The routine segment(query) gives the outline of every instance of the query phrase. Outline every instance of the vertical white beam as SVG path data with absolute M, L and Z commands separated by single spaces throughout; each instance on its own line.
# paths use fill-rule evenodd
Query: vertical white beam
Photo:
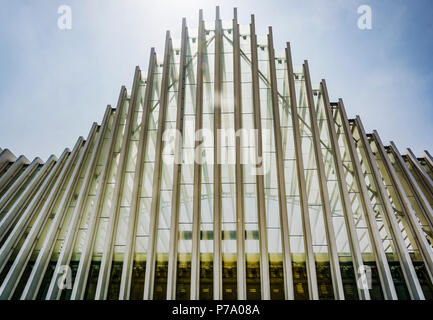
M 304 239 L 304 246 L 306 261 L 306 266 L 308 281 L 309 296 L 311 300 L 319 300 L 316 271 L 315 261 L 312 244 L 311 225 L 308 204 L 308 195 L 306 189 L 306 183 L 304 171 L 304 166 L 302 148 L 302 143 L 297 109 L 296 88 L 295 90 L 294 76 L 290 43 L 287 43 L 286 49 L 287 71 L 290 95 L 290 108 L 292 121 L 296 159 L 296 164 L 298 185 L 300 196 L 302 219 L 302 223 Z
M 124 102 L 126 98 L 126 91 L 125 87 L 122 87 L 121 95 L 119 97 L 113 121 L 111 126 L 109 138 L 109 145 L 107 149 L 100 174 L 100 180 L 96 191 L 95 200 L 88 224 L 87 232 L 75 278 L 70 298 L 71 300 L 84 299 L 84 294 L 93 255 L 97 232 L 100 220 L 100 217 L 106 192 L 107 182 L 113 162 L 113 155 L 125 103 Z
M 432 170 L 433 172 L 433 158 L 427 150 L 424 150 L 424 158 L 426 161 L 426 162 L 428 165 Z
M 268 51 L 270 74 L 271 95 L 273 116 L 274 138 L 276 157 L 278 191 L 278 195 L 281 239 L 283 262 L 283 274 L 285 299 L 294 300 L 294 293 L 291 256 L 289 238 L 286 191 L 286 185 L 284 171 L 284 165 L 282 141 L 281 132 L 277 82 L 275 60 L 275 56 L 273 44 L 273 36 L 272 29 L 270 26 L 267 38 L 268 42 Z
M 181 48 L 180 52 L 178 93 L 176 123 L 176 134 L 174 159 L 173 174 L 173 186 L 171 208 L 170 236 L 167 284 L 167 300 L 172 300 L 176 299 L 177 256 L 178 255 L 179 223 L 179 214 L 181 187 L 180 187 L 182 172 L 182 149 L 184 130 L 185 89 L 186 58 L 188 43 L 188 29 L 186 23 L 186 18 L 182 18 Z
M 116 236 L 121 201 L 123 192 L 125 177 L 125 171 L 128 158 L 131 132 L 134 113 L 137 103 L 137 99 L 141 78 L 141 71 L 137 65 L 135 71 L 132 90 L 127 113 L 127 117 L 125 125 L 116 176 L 116 182 L 114 188 L 109 222 L 105 239 L 103 255 L 101 261 L 95 296 L 95 300 L 106 299 L 107 295 L 114 252 L 114 244 Z
M 50 285 L 46 297 L 47 300 L 54 300 L 59 299 L 61 292 L 57 284 L 57 280 L 58 274 L 61 270 L 62 266 L 69 265 L 73 252 L 75 241 L 77 237 L 79 225 L 84 212 L 85 205 L 92 178 L 95 170 L 98 156 L 102 146 L 105 131 L 108 126 L 109 118 L 111 114 L 111 107 L 107 107 L 104 117 L 103 122 L 98 131 L 98 134 L 94 145 L 89 163 L 86 169 L 83 182 L 70 223 L 67 234 L 64 240 L 63 244 Z
M 6 166 L 11 162 L 15 162 L 17 159 L 15 155 L 8 149 L 5 149 L 1 151 L 0 156 L 0 172 L 3 171 Z
M 66 177 L 73 169 L 72 164 L 77 157 L 81 147 L 82 143 L 80 138 L 75 145 L 71 154 L 70 149 L 66 149 L 57 164 L 62 164 L 62 159 L 67 157 L 67 161 L 56 179 L 54 186 L 52 187 L 49 195 L 42 206 L 41 210 L 25 240 L 11 267 L 9 272 L 4 280 L 0 289 L 0 297 L 4 292 L 11 297 L 20 277 L 24 271 L 26 265 L 31 256 L 31 252 L 39 239 L 42 229 L 51 213 L 62 189 L 67 182 Z M 3 253 L 4 247 L 2 247 L 1 254 Z
M 25 156 L 21 155 L 11 166 L 1 177 L 0 180 L 0 193 L 7 184 L 8 182 L 12 181 L 12 177 L 16 179 L 18 177 L 14 177 L 21 169 L 24 165 L 28 165 L 29 161 Z
M 197 54 L 197 69 L 196 92 L 196 103 L 195 126 L 195 135 L 194 182 L 193 207 L 192 236 L 191 274 L 191 279 L 190 300 L 199 300 L 200 268 L 200 224 L 201 202 L 201 176 L 202 148 L 201 141 L 203 137 L 199 136 L 202 127 L 203 91 L 203 57 L 205 49 L 205 34 L 202 9 L 199 12 L 199 22 Z
M 381 201 L 382 202 L 386 221 L 389 226 L 395 245 L 396 253 L 398 255 L 400 263 L 409 293 L 412 299 L 419 300 L 424 300 L 424 295 L 420 285 L 406 245 L 402 236 L 401 231 L 394 213 L 388 194 L 382 181 L 375 181 Z
M 213 175 L 214 191 L 213 216 L 214 220 L 213 227 L 213 296 L 214 300 L 222 300 L 222 241 L 221 237 L 222 231 L 222 202 L 221 195 L 222 191 L 221 178 L 221 152 L 220 148 L 221 141 L 220 137 L 221 121 L 221 105 L 222 73 L 221 53 L 222 41 L 222 23 L 219 14 L 219 6 L 216 10 L 215 32 L 214 79 L 214 163 L 213 167 L 214 171 Z
M 48 231 L 39 253 L 33 267 L 30 275 L 21 296 L 21 300 L 35 299 L 42 281 L 44 274 L 49 263 L 52 252 L 54 248 L 57 237 L 59 233 L 67 211 L 68 211 L 68 206 L 73 196 L 75 188 L 77 183 L 85 161 L 90 155 L 90 150 L 91 141 L 95 139 L 98 124 L 94 123 L 90 131 L 86 143 L 82 137 L 78 139 L 81 146 L 80 155 L 75 164 L 74 171 L 73 171 L 66 187 L 55 216 Z
M 148 69 L 143 107 L 143 113 L 142 115 L 136 166 L 134 176 L 134 181 L 132 193 L 130 214 L 128 227 L 126 248 L 125 249 L 120 288 L 119 296 L 119 300 L 129 299 L 134 255 L 139 209 L 140 196 L 141 192 L 143 176 L 144 161 L 147 145 L 147 137 L 149 117 L 150 113 L 153 88 L 154 73 L 156 62 L 156 54 L 154 48 L 151 48 Z
M 19 190 L 19 188 L 25 184 L 32 175 L 39 167 L 44 162 L 38 157 L 36 157 L 25 170 L 18 178 L 8 189 L 0 199 L 0 218 L 3 214 L 5 209 L 11 200 L 12 201 Z
M 246 279 L 245 241 L 244 197 L 243 178 L 243 171 L 241 144 L 241 136 L 236 133 L 236 165 L 235 169 L 236 181 L 236 236 L 237 258 L 237 296 L 238 300 L 246 300 L 247 296 Z M 233 30 L 233 64 L 234 100 L 234 122 L 235 132 L 239 132 L 242 127 L 242 98 L 241 75 L 240 46 L 240 42 L 239 25 L 237 21 L 237 8 L 234 9 Z
M 428 175 L 425 169 L 414 154 L 410 148 L 407 148 L 407 154 L 406 156 L 409 161 L 414 168 L 414 170 L 419 177 L 421 182 L 424 184 L 424 188 L 428 194 L 429 198 L 433 200 L 433 182 L 432 178 Z
M 341 200 L 347 232 L 348 239 L 352 257 L 356 282 L 358 285 L 362 280 L 358 271 L 363 266 L 363 262 L 358 238 L 356 232 L 352 209 L 343 167 L 343 163 L 341 155 L 333 117 L 326 84 L 325 80 L 322 80 L 320 87 L 323 99 L 324 99 L 324 106 L 328 129 L 332 150 L 333 157 Z M 370 295 L 368 290 L 364 290 L 359 286 L 357 286 L 360 300 L 370 300 Z M 352 137 L 345 137 L 348 139 L 352 139 Z
M 259 75 L 258 63 L 257 44 L 257 37 L 255 33 L 255 20 L 254 15 L 251 15 L 250 32 L 251 40 L 252 76 L 253 98 L 254 119 L 255 129 L 257 130 L 256 153 L 257 160 L 256 175 L 257 197 L 259 239 L 260 261 L 261 296 L 263 300 L 270 300 L 270 287 L 269 264 L 266 222 L 266 212 L 264 186 L 264 167 L 263 158 L 262 135 L 260 108 Z
M 58 162 L 56 157 L 52 154 L 44 165 L 46 174 L 41 180 L 41 185 L 21 214 L 18 211 L 13 214 L 20 217 L 17 222 L 13 224 L 13 228 L 1 247 L 0 252 L 0 271 L 3 269 L 13 251 L 17 247 L 18 243 L 17 242 L 21 237 L 28 225 L 28 224 L 36 212 L 41 203 L 47 196 L 50 190 L 50 188 L 56 176 L 61 170 L 71 150 L 66 149 L 63 153 L 59 161 Z M 3 292 L 0 287 L 0 298 Z
M 161 176 L 162 168 L 162 139 L 166 115 L 168 96 L 168 90 L 170 65 L 172 50 L 172 46 L 170 34 L 167 30 L 166 37 L 165 48 L 162 79 L 160 97 L 160 102 L 158 122 L 158 127 L 155 151 L 155 162 L 153 178 L 152 198 L 150 214 L 149 231 L 149 237 L 145 275 L 144 292 L 143 300 L 149 300 L 153 298 L 154 281 L 156 257 L 156 251 L 158 232 L 160 197 Z
M 404 215 L 408 222 L 418 247 L 425 263 L 426 269 L 432 281 L 433 279 L 433 254 L 431 246 L 428 243 L 421 226 L 403 188 L 398 178 L 394 168 L 387 154 L 380 138 L 377 132 L 375 130 L 371 136 L 377 147 L 379 153 L 392 184 L 396 192 L 396 194 L 401 205 Z
M 354 152 L 354 157 L 357 156 L 352 161 L 357 177 L 358 186 L 361 196 L 361 202 L 362 202 L 365 215 L 365 219 L 368 227 L 370 239 L 374 255 L 376 259 L 376 263 L 384 297 L 387 300 L 396 300 L 397 296 L 395 288 L 388 263 L 379 232 L 375 219 L 375 215 L 369 198 L 365 179 L 363 176 L 359 160 L 355 151 Z M 379 178 L 377 164 L 374 158 L 363 127 L 358 116 L 355 121 L 355 124 L 359 132 L 361 143 L 365 152 L 366 159 L 362 159 L 367 162 L 367 166 L 369 167 L 376 182 L 380 182 Z M 344 109 L 342 101 L 340 100 L 341 111 L 343 111 Z M 353 138 L 348 141 L 352 141 L 353 149 L 355 149 Z
M 68 149 L 62 154 L 61 161 L 57 161 L 57 156 L 51 155 L 47 161 L 32 180 L 18 199 L 16 203 L 11 206 L 9 210 L 0 223 L 1 234 L 0 238 L 4 239 L 0 251 L 0 273 L 4 268 L 15 250 L 19 250 L 20 240 L 25 232 L 28 225 L 41 203 L 48 193 L 57 173 L 61 170 L 62 166 L 70 151 Z M 7 274 L 0 288 L 0 299 L 10 299 L 17 283 L 9 279 Z M 13 272 L 9 268 L 8 273 Z M 19 270 L 21 273 L 23 270 Z
M 313 137 L 313 145 L 315 156 L 319 181 L 320 194 L 324 219 L 327 241 L 329 252 L 329 256 L 334 294 L 335 300 L 344 300 L 344 293 L 338 257 L 335 234 L 332 221 L 332 214 L 330 204 L 325 171 L 320 143 L 320 136 L 312 91 L 308 61 L 304 61 L 303 67 L 305 80 L 307 99 L 310 117 L 312 135 Z
M 400 168 L 402 173 L 402 175 L 412 192 L 414 196 L 416 201 L 422 212 L 420 213 L 428 223 L 431 230 L 433 230 L 433 211 L 430 205 L 422 191 L 417 182 L 410 171 L 397 148 L 391 140 L 390 145 L 390 150 L 394 156 L 395 160 Z
M 54 165 L 57 161 L 57 157 L 52 155 L 37 173 L 30 183 L 26 187 L 15 202 L 9 209 L 0 222 L 0 242 L 6 236 L 8 231 L 20 217 L 24 217 L 23 223 L 28 217 L 32 212 L 41 199 L 36 196 L 44 194 L 49 181 L 45 180 L 50 174 Z M 30 210 L 24 211 L 27 207 Z M 16 234 L 11 236 L 15 238 Z M 1 266 L 0 269 L 1 270 L 3 266 Z M 19 213 L 25 211 L 21 214 Z

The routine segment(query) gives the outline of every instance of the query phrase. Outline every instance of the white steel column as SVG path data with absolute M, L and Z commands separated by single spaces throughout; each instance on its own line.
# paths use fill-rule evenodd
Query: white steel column
M 407 153 L 406 157 L 413 167 L 421 182 L 422 183 L 424 184 L 424 188 L 428 194 L 429 198 L 433 200 L 433 182 L 432 178 L 428 175 L 425 169 L 414 154 L 410 148 L 407 148 Z
M 85 161 L 90 155 L 90 149 L 91 141 L 95 139 L 98 124 L 94 123 L 85 142 L 82 136 L 78 139 L 81 146 L 80 156 L 76 162 L 73 173 L 71 175 L 57 210 L 57 212 L 53 220 L 43 243 L 28 280 L 21 296 L 21 300 L 35 299 L 47 268 L 50 261 L 51 255 L 55 245 L 56 238 L 59 233 L 66 214 L 68 210 L 68 206 L 72 198 L 77 183 Z
M 99 221 L 103 205 L 103 201 L 106 193 L 107 181 L 113 161 L 113 155 L 117 137 L 125 103 L 126 95 L 126 88 L 122 87 L 121 95 L 119 97 L 113 121 L 112 122 L 109 138 L 109 146 L 106 152 L 105 157 L 100 175 L 100 180 L 96 191 L 95 200 L 89 220 L 85 242 L 83 246 L 83 250 L 80 257 L 80 260 L 75 278 L 70 299 L 72 300 L 79 299 L 84 299 L 85 288 L 87 281 L 95 244 L 96 236 L 100 220 Z
M 67 182 L 66 177 L 73 169 L 72 164 L 77 157 L 81 147 L 82 143 L 80 138 L 75 145 L 71 154 L 70 149 L 65 149 L 63 154 L 58 163 L 61 163 L 63 156 L 67 157 L 67 161 L 63 167 L 48 197 L 47 197 L 38 217 L 36 218 L 34 223 L 11 267 L 9 272 L 4 280 L 0 289 L 0 298 L 3 294 L 3 292 L 9 292 L 9 298 L 11 297 L 18 282 L 31 256 L 31 252 L 36 244 L 44 225 L 53 209 L 53 207 L 59 196 L 61 190 Z M 1 251 L 3 252 L 3 247 Z
M 269 264 L 266 222 L 266 212 L 264 186 L 264 171 L 262 139 L 261 117 L 260 106 L 260 97 L 258 59 L 257 48 L 257 37 L 255 31 L 255 20 L 254 15 L 251 15 L 250 32 L 251 42 L 252 76 L 253 98 L 254 119 L 255 129 L 257 130 L 256 139 L 257 137 L 256 146 L 256 174 L 257 200 L 259 237 L 260 265 L 261 295 L 263 300 L 270 300 L 270 285 Z
M 101 261 L 100 269 L 98 279 L 95 296 L 95 300 L 106 299 L 110 277 L 110 273 L 112 265 L 114 252 L 114 243 L 116 235 L 120 209 L 121 197 L 123 192 L 125 172 L 126 165 L 129 152 L 129 147 L 131 132 L 133 118 L 137 102 L 137 98 L 141 79 L 141 69 L 137 66 L 134 73 L 133 87 L 131 93 L 123 136 L 120 155 L 116 175 L 116 182 L 113 194 L 110 218 L 105 240 L 103 255 Z
M 42 195 L 46 188 L 50 179 L 47 177 L 51 177 L 52 169 L 58 158 L 52 155 L 37 173 L 32 180 L 26 187 L 19 197 L 2 218 L 0 222 L 0 242 L 6 236 L 8 231 L 14 224 L 16 220 L 24 215 L 25 217 L 32 212 L 35 207 L 41 200 L 37 195 Z M 28 208 L 30 209 L 24 214 L 19 213 Z M 0 269 L 1 270 L 3 266 L 1 266 Z
M 185 17 L 182 21 L 181 50 L 180 52 L 179 73 L 178 94 L 177 103 L 176 128 L 175 150 L 174 154 L 173 177 L 173 186 L 171 208 L 171 212 L 169 252 L 167 284 L 167 300 L 172 300 L 176 299 L 177 260 L 178 251 L 179 229 L 179 213 L 181 188 L 180 186 L 182 175 L 182 164 L 183 158 L 182 153 L 182 149 L 184 133 L 184 120 L 185 98 L 185 84 L 186 62 L 186 58 L 188 43 L 188 30 Z
M 352 158 L 352 163 L 355 169 L 355 174 L 357 174 L 362 182 L 358 187 L 361 193 L 361 201 L 363 202 L 366 222 L 368 226 L 372 247 L 374 254 L 382 287 L 383 295 L 386 300 L 396 300 L 397 296 L 390 270 L 377 225 L 375 219 L 375 215 L 368 194 L 366 183 L 361 170 L 359 159 L 353 160 Z M 366 164 L 370 169 L 377 185 L 380 180 L 377 166 L 360 119 L 356 117 L 355 124 L 359 132 L 361 142 L 365 152 Z M 344 111 L 344 106 L 340 109 Z M 349 141 L 353 142 L 353 138 Z M 343 106 L 342 101 L 340 105 Z
M 247 296 L 246 279 L 245 239 L 244 199 L 243 176 L 243 170 L 241 144 L 241 136 L 236 134 L 235 139 L 236 147 L 236 165 L 235 169 L 236 181 L 236 236 L 237 258 L 237 298 L 240 300 L 246 300 Z M 240 131 L 242 127 L 242 98 L 241 75 L 240 46 L 240 42 L 239 25 L 237 21 L 237 8 L 234 9 L 233 30 L 233 66 L 234 98 L 234 117 L 235 121 L 234 125 L 236 133 Z
M 383 251 L 383 247 L 380 241 L 380 237 L 378 233 L 377 225 L 374 220 L 374 214 L 368 194 L 367 186 L 365 180 L 362 170 L 361 165 L 356 149 L 355 142 L 353 138 L 351 130 L 344 106 L 343 101 L 340 99 L 338 103 L 339 112 L 340 112 L 343 130 L 347 143 L 348 151 L 354 172 L 353 172 L 359 193 L 360 193 L 360 200 L 364 215 L 365 221 L 369 229 L 368 232 L 372 246 L 372 250 L 376 259 L 380 281 L 381 281 L 382 289 L 385 286 L 384 281 L 391 281 L 392 288 L 384 290 L 384 294 L 387 292 L 394 292 L 394 294 L 384 296 L 387 298 L 391 298 L 396 296 L 395 290 L 393 285 L 387 260 Z M 380 246 L 378 250 L 376 239 L 379 239 Z
M 427 240 L 424 234 L 421 226 L 402 186 L 387 154 L 380 138 L 376 131 L 373 131 L 372 137 L 376 145 L 386 170 L 395 189 L 398 200 L 401 204 L 404 216 L 408 221 L 410 227 L 416 242 L 425 263 L 425 265 L 431 280 L 433 281 L 433 254 L 432 249 Z M 360 122 L 359 118 L 356 119 Z
M 199 14 L 199 26 L 197 42 L 198 42 L 197 51 L 197 69 L 196 92 L 196 103 L 195 126 L 195 140 L 194 175 L 193 213 L 192 230 L 192 244 L 191 267 L 191 279 L 190 300 L 199 300 L 200 268 L 200 230 L 201 198 L 201 178 L 202 136 L 199 137 L 202 128 L 203 92 L 203 57 L 205 49 L 205 33 L 202 9 Z
M 24 156 L 22 154 L 11 166 L 0 178 L 0 193 L 4 187 L 11 181 L 12 181 L 12 178 L 17 178 L 19 177 L 14 177 L 21 169 L 24 165 L 28 165 L 30 163 L 28 159 Z
M 158 229 L 159 216 L 160 198 L 161 174 L 162 170 L 162 140 L 164 129 L 168 97 L 168 88 L 170 73 L 170 65 L 172 50 L 172 44 L 170 34 L 167 30 L 166 36 L 162 80 L 161 84 L 160 101 L 158 123 L 158 128 L 156 140 L 155 155 L 155 163 L 153 176 L 152 200 L 151 204 L 149 228 L 149 237 L 145 275 L 144 292 L 143 300 L 151 300 L 153 296 L 154 280 L 155 270 Z
M 36 212 L 41 203 L 48 195 L 51 186 L 54 180 L 61 170 L 71 150 L 66 149 L 58 162 L 56 157 L 53 155 L 49 158 L 44 166 L 46 175 L 43 179 L 43 181 L 37 191 L 26 206 L 21 215 L 17 211 L 13 214 L 19 217 L 18 221 L 10 228 L 13 228 L 4 242 L 0 250 L 0 272 L 4 268 L 13 251 L 18 245 L 17 241 L 19 240 L 27 227 L 28 224 Z M 0 287 L 0 300 L 2 291 Z
M 425 158 L 426 162 L 432 171 L 433 171 L 433 158 L 427 150 L 424 150 L 424 156 L 425 154 L 424 160 Z
M 222 300 L 222 215 L 222 201 L 221 196 L 222 192 L 221 177 L 221 141 L 220 137 L 221 121 L 221 100 L 222 96 L 221 92 L 222 84 L 222 65 L 221 61 L 222 33 L 222 23 L 219 14 L 219 6 L 216 10 L 215 31 L 215 37 L 214 41 L 215 45 L 214 66 L 214 163 L 213 167 L 214 171 L 213 176 L 214 190 L 213 216 L 214 220 L 213 227 L 213 300 Z
M 5 212 L 6 214 L 5 210 L 10 201 L 12 201 L 15 196 L 19 190 L 20 187 L 24 185 L 33 174 L 44 162 L 38 157 L 36 157 L 19 177 L 12 185 L 4 194 L 0 199 L 0 218 Z
M 303 67 L 306 87 L 306 92 L 311 124 L 311 131 L 313 138 L 313 144 L 317 168 L 321 199 L 325 225 L 328 248 L 329 248 L 329 257 L 332 277 L 332 281 L 334 292 L 334 296 L 336 300 L 344 300 L 344 294 L 340 268 L 336 243 L 336 239 L 332 219 L 332 214 L 330 204 L 322 153 L 320 143 L 320 137 L 316 113 L 312 91 L 311 82 L 308 64 L 308 61 L 304 61 Z
M 320 87 L 324 101 L 324 106 L 330 140 L 333 153 L 332 151 L 338 184 L 343 210 L 347 230 L 347 234 L 353 262 L 355 278 L 358 284 L 362 280 L 358 271 L 363 265 L 362 257 L 358 239 L 356 232 L 352 209 L 344 173 L 343 164 L 337 137 L 334 120 L 328 94 L 326 83 L 323 78 Z M 364 290 L 357 285 L 359 300 L 370 300 L 370 295 L 368 290 Z
M 403 238 L 399 225 L 390 201 L 389 196 L 382 181 L 376 181 L 376 183 L 380 198 L 382 203 L 386 221 L 389 226 L 392 237 L 396 246 L 396 254 L 398 255 L 402 270 L 411 299 L 420 300 L 424 300 L 424 295 L 422 290 L 406 245 Z
M 283 261 L 283 274 L 285 299 L 294 300 L 294 295 L 291 254 L 289 238 L 288 218 L 286 192 L 286 184 L 284 172 L 284 166 L 282 140 L 281 134 L 280 119 L 277 82 L 275 62 L 275 56 L 273 44 L 273 38 L 272 29 L 270 26 L 267 38 L 268 42 L 268 51 L 270 74 L 271 95 L 274 131 L 274 138 L 276 158 L 278 190 L 279 213 L 282 251 Z
M 132 272 L 134 256 L 139 210 L 140 195 L 143 181 L 143 175 L 144 161 L 147 145 L 147 136 L 149 116 L 150 112 L 153 87 L 154 72 L 156 63 L 156 54 L 154 48 L 151 48 L 146 84 L 142 115 L 136 166 L 134 176 L 134 181 L 131 200 L 131 206 L 130 213 L 127 236 L 127 242 L 125 250 L 124 257 L 119 296 L 119 300 L 129 299 L 130 293 Z
M 315 260 L 312 244 L 312 239 L 310 218 L 308 204 L 308 195 L 306 189 L 306 182 L 305 178 L 301 136 L 299 122 L 299 118 L 297 110 L 297 103 L 292 60 L 290 43 L 287 43 L 285 49 L 287 64 L 287 72 L 290 95 L 290 108 L 292 121 L 294 140 L 294 144 L 296 156 L 296 164 L 298 185 L 300 196 L 300 202 L 302 217 L 302 223 L 304 239 L 304 245 L 308 283 L 309 297 L 312 300 L 319 300 L 316 271 Z
M 78 234 L 78 230 L 81 219 L 83 215 L 87 196 L 91 181 L 91 178 L 94 174 L 97 161 L 97 157 L 101 148 L 105 131 L 108 126 L 109 118 L 111 114 L 111 107 L 107 107 L 102 124 L 99 128 L 98 133 L 88 166 L 86 169 L 82 187 L 78 196 L 77 202 L 71 219 L 67 234 L 64 241 L 48 291 L 46 297 L 47 300 L 56 300 L 60 298 L 61 292 L 57 284 L 58 274 L 61 270 L 62 266 L 69 265 L 71 257 L 73 253 L 74 244 Z
M 427 222 L 431 230 L 433 230 L 433 211 L 430 205 L 415 179 L 406 164 L 397 148 L 391 140 L 390 145 L 390 150 L 394 156 L 395 160 L 400 168 L 402 173 L 403 179 L 405 179 L 407 184 L 411 190 L 414 196 L 416 201 L 422 212 L 419 212 Z
M 5 149 L 0 152 L 0 172 L 4 170 L 4 169 L 9 163 L 14 162 L 18 159 L 16 157 L 9 149 Z

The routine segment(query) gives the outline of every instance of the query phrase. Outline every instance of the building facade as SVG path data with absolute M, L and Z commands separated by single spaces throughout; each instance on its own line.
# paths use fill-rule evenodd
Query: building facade
M 173 40 L 167 31 L 164 52 L 159 56 L 152 48 L 147 73 L 136 68 L 131 91 L 121 88 L 116 108 L 108 106 L 100 125 L 94 123 L 86 139 L 80 136 L 72 150 L 66 149 L 58 158 L 53 155 L 45 163 L 38 158 L 31 162 L 23 156 L 17 158 L 7 149 L 0 152 L 0 299 L 313 299 L 358 300 L 433 299 L 433 157 L 427 152 L 418 159 L 409 148 L 403 156 L 392 142 L 385 147 L 377 132 L 366 133 L 359 117 L 348 119 L 343 101 L 330 102 L 325 79 L 315 86 L 311 82 L 308 62 L 293 66 L 290 43 L 281 51 L 274 49 L 272 29 L 264 36 L 256 36 L 254 15 L 249 25 L 239 25 L 235 8 L 232 21 L 221 20 L 218 7 L 215 21 L 205 22 L 200 10 L 198 28 L 188 28 L 184 18 L 180 40 Z

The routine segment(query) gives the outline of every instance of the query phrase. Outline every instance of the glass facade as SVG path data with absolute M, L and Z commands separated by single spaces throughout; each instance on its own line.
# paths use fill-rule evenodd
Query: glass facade
M 38 158 L 31 162 L 22 156 L 17 158 L 7 149 L 0 152 L 0 299 L 109 299 L 156 300 L 235 299 L 360 300 L 433 299 L 433 159 L 428 152 L 418 159 L 410 150 L 402 156 L 393 142 L 384 146 L 377 132 L 366 133 L 359 117 L 348 119 L 343 101 L 330 102 L 325 81 L 313 86 L 307 61 L 293 65 L 290 44 L 283 50 L 274 49 L 272 28 L 265 37 L 256 35 L 254 17 L 249 25 L 238 24 L 236 9 L 232 20 L 221 20 L 218 8 L 215 21 L 205 22 L 200 11 L 198 28 L 189 28 L 183 19 L 181 39 L 175 41 L 167 31 L 164 53 L 160 56 L 152 48 L 147 73 L 136 67 L 132 90 L 122 87 L 116 107 L 108 106 L 101 125 L 94 124 L 86 139 L 80 137 L 72 150 L 66 149 L 58 159 L 53 155 L 45 164 Z

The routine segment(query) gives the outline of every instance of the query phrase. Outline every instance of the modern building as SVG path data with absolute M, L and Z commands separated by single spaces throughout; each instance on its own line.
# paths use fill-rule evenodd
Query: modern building
M 254 15 L 249 25 L 239 25 L 235 8 L 233 20 L 221 20 L 218 8 L 215 21 L 204 22 L 201 10 L 197 28 L 188 28 L 184 18 L 180 40 L 173 40 L 167 31 L 164 52 L 159 56 L 152 48 L 147 73 L 136 68 L 131 92 L 122 86 L 116 107 L 108 106 L 100 125 L 94 123 L 86 139 L 80 136 L 72 150 L 66 149 L 58 158 L 53 155 L 45 163 L 38 158 L 31 162 L 23 156 L 16 158 L 7 148 L 0 154 L 0 299 L 361 299 L 433 299 L 433 157 L 427 152 L 418 159 L 409 148 L 403 156 L 394 144 L 384 145 L 377 132 L 366 133 L 359 117 L 348 119 L 342 99 L 330 102 L 325 81 L 312 85 L 308 62 L 293 66 L 290 43 L 281 51 L 274 49 L 272 29 L 264 36 L 256 36 Z

